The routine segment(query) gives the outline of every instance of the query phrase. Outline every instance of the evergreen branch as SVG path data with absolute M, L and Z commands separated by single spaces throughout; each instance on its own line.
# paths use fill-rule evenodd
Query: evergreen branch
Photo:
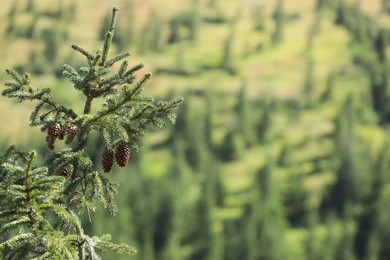
M 125 104 L 130 101 L 132 101 L 132 98 L 140 94 L 142 90 L 142 88 L 146 82 L 151 77 L 151 73 L 148 73 L 144 75 L 144 77 L 130 90 L 127 89 L 131 86 L 127 85 L 124 85 L 125 93 L 126 91 L 126 96 L 120 101 L 118 103 L 111 106 L 110 105 L 109 103 L 107 105 L 108 109 L 99 111 L 98 114 L 89 121 L 90 124 L 97 121 L 101 118 L 107 115 L 114 113 L 119 109 Z M 110 102 L 109 99 L 107 102 Z
M 27 202 L 30 202 L 30 193 L 28 179 L 29 181 L 29 173 L 31 170 L 33 161 L 35 156 L 35 152 L 31 152 L 30 156 L 30 160 L 27 167 L 25 175 L 25 186 L 26 196 Z
M 8 148 L 0 157 L 0 221 L 1 225 L 0 234 L 14 229 L 13 237 L 0 244 L 0 256 L 6 259 L 100 259 L 97 251 L 112 251 L 118 253 L 134 254 L 137 250 L 127 245 L 110 243 L 108 236 L 90 238 L 84 234 L 79 215 L 87 209 L 88 217 L 96 208 L 96 202 L 100 202 L 114 215 L 117 211 L 113 196 L 117 191 L 116 185 L 102 173 L 94 170 L 92 160 L 84 151 L 91 132 L 96 131 L 102 135 L 106 146 L 112 149 L 123 143 L 130 152 L 129 146 L 140 147 L 146 125 L 162 126 L 167 121 L 173 122 L 175 118 L 173 111 L 183 101 L 178 99 L 168 102 L 154 102 L 153 98 L 140 96 L 145 84 L 152 74 L 148 73 L 135 83 L 135 72 L 144 67 L 142 63 L 128 69 L 128 61 L 124 60 L 130 56 L 130 52 L 121 53 L 109 59 L 108 55 L 112 42 L 118 9 L 114 6 L 109 30 L 106 35 L 102 49 L 93 54 L 76 44 L 72 44 L 72 48 L 87 58 L 88 67 L 81 67 L 78 71 L 66 63 L 63 68 L 63 75 L 69 79 L 75 88 L 86 96 L 83 113 L 79 115 L 72 110 L 56 103 L 52 97 L 50 88 L 38 89 L 30 86 L 31 78 L 29 74 L 20 75 L 14 70 L 8 68 L 7 72 L 13 80 L 5 82 L 6 88 L 1 95 L 21 101 L 39 101 L 30 116 L 30 126 L 41 125 L 41 131 L 47 130 L 47 142 L 50 149 L 54 148 L 54 140 L 67 138 L 66 144 L 70 144 L 77 135 L 77 144 L 72 148 L 67 148 L 48 154 L 46 162 L 47 167 L 34 167 L 35 152 L 26 153 L 13 147 Z M 95 115 L 91 115 L 91 107 L 94 99 L 103 97 L 105 102 Z M 123 60 L 116 74 L 110 75 L 111 66 Z M 121 86 L 118 91 L 114 86 Z M 117 163 L 121 166 L 126 164 Z
M 17 228 L 21 228 L 21 226 L 31 222 L 31 220 L 29 217 L 25 216 L 22 216 L 17 219 L 13 221 L 8 222 L 8 223 L 3 225 L 0 230 L 0 234 L 2 234 L 8 231 L 9 230 L 16 230 Z
M 151 75 L 151 73 L 146 73 L 141 80 L 139 80 L 135 86 L 130 90 L 126 97 L 126 101 L 128 101 L 135 96 L 136 96 L 140 95 L 146 82 L 150 79 Z M 125 86 L 128 87 L 128 86 L 129 85 Z
M 0 250 L 4 250 L 6 248 L 12 249 L 16 249 L 21 247 L 26 244 L 27 244 L 35 237 L 33 233 L 23 233 L 18 235 L 17 235 L 0 244 Z
M 111 251 L 120 254 L 126 254 L 133 255 L 137 253 L 137 250 L 133 247 L 123 244 L 116 244 L 106 241 L 100 240 L 96 240 L 96 248 L 101 251 L 104 252 L 106 252 Z
M 100 62 L 100 66 L 109 66 L 106 63 L 108 55 L 108 53 L 110 49 L 112 41 L 113 36 L 113 32 L 109 31 L 106 35 L 102 54 L 102 58 Z
M 80 46 L 76 44 L 72 44 L 71 47 L 75 50 L 79 52 L 86 57 L 89 64 L 92 64 L 92 62 L 94 59 L 94 55 Z
M 6 73 L 12 77 L 18 84 L 22 86 L 25 85 L 25 81 L 24 80 L 15 70 L 11 69 L 6 69 Z
M 128 52 L 124 52 L 117 55 L 107 61 L 105 65 L 106 67 L 110 67 L 117 62 L 130 56 L 131 55 L 130 52 L 126 51 Z
M 118 7 L 116 6 L 114 6 L 112 12 L 112 16 L 110 25 L 109 32 L 112 32 L 113 33 L 115 28 L 117 17 Z
M 96 55 L 95 55 L 91 65 L 91 68 L 96 69 L 93 67 L 97 66 L 100 61 L 102 57 L 102 53 L 99 49 L 96 53 Z
M 145 64 L 142 63 L 138 64 L 133 67 L 126 72 L 123 77 L 126 77 L 143 68 L 145 66 L 143 65 Z
M 128 62 L 126 59 L 121 65 L 118 71 L 118 76 L 121 77 L 123 76 L 128 66 Z
M 28 213 L 28 210 L 21 208 L 10 208 L 12 209 L 8 209 L 0 211 L 0 223 L 2 218 L 6 219 L 7 217 L 12 215 L 17 217 L 24 216 Z

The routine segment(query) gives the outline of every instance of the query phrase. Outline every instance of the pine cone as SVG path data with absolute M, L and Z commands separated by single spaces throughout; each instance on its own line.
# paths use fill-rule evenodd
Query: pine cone
M 115 155 L 115 160 L 117 164 L 121 167 L 125 167 L 127 164 L 130 157 L 131 152 L 130 148 L 127 143 L 121 142 L 123 143 L 118 144 L 116 148 Z
M 72 124 L 68 126 L 66 132 L 66 144 L 70 144 L 74 139 L 77 133 L 77 132 L 78 129 L 76 125 Z
M 48 136 L 50 136 L 50 137 L 55 139 L 61 136 L 62 131 L 61 130 L 61 125 L 58 123 L 52 123 L 48 128 Z
M 103 171 L 107 173 L 111 172 L 114 161 L 114 154 L 112 150 L 106 148 L 103 153 L 102 156 L 101 160 Z

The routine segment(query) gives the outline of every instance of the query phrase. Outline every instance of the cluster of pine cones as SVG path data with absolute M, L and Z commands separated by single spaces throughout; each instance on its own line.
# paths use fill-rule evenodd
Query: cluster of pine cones
M 119 167 L 125 167 L 128 163 L 130 156 L 131 152 L 130 148 L 128 144 L 124 142 L 119 142 L 114 149 L 105 148 L 101 160 L 103 170 L 107 173 L 111 172 L 115 160 Z M 64 131 L 59 123 L 53 123 L 48 126 L 46 141 L 49 148 L 53 150 L 56 139 L 63 140 L 66 135 L 66 144 L 70 144 L 74 139 L 76 135 L 78 130 L 77 126 L 72 124 L 68 125 L 65 131 Z M 60 175 L 64 176 L 68 176 L 70 171 L 67 167 Z
M 101 161 L 103 170 L 107 173 L 111 172 L 113 166 L 114 160 L 121 167 L 125 167 L 127 164 L 130 157 L 131 152 L 130 148 L 128 144 L 124 142 L 121 142 L 115 146 L 115 151 L 111 149 L 107 148 L 106 147 L 102 155 Z
M 46 141 L 48 146 L 52 151 L 54 148 L 54 144 L 56 139 L 63 140 L 65 135 L 66 137 L 66 144 L 70 144 L 74 139 L 77 133 L 78 129 L 76 125 L 72 124 L 68 125 L 65 132 L 63 130 L 60 124 L 58 123 L 53 123 L 51 124 L 50 124 L 47 130 L 47 134 Z

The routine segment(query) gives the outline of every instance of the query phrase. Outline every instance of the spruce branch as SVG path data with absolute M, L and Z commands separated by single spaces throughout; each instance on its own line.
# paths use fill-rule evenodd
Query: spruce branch
M 0 157 L 0 257 L 7 259 L 100 259 L 99 253 L 106 251 L 129 254 L 137 253 L 134 248 L 126 245 L 109 242 L 110 236 L 90 237 L 85 234 L 80 219 L 80 214 L 86 211 L 90 220 L 98 202 L 114 215 L 118 211 L 113 197 L 117 192 L 117 185 L 95 168 L 94 163 L 86 152 L 90 135 L 94 132 L 99 133 L 105 143 L 104 151 L 109 151 L 102 160 L 104 173 L 110 172 L 115 162 L 117 166 L 124 167 L 128 164 L 132 148 L 139 149 L 148 126 L 161 127 L 166 123 L 175 123 L 175 111 L 184 99 L 180 98 L 169 101 L 156 101 L 151 97 L 142 96 L 143 90 L 152 73 L 145 73 L 138 81 L 135 73 L 143 68 L 143 63 L 130 66 L 126 58 L 130 57 L 130 52 L 125 52 L 109 57 L 117 16 L 118 9 L 114 6 L 109 30 L 106 34 L 102 48 L 93 53 L 76 44 L 72 44 L 72 48 L 86 58 L 88 64 L 77 69 L 66 63 L 63 67 L 63 76 L 68 79 L 74 88 L 85 96 L 84 109 L 78 113 L 72 109 L 57 103 L 52 96 L 51 88 L 37 88 L 31 86 L 31 78 L 29 74 L 21 75 L 12 69 L 5 70 L 12 80 L 5 82 L 6 89 L 1 94 L 6 97 L 13 98 L 21 102 L 28 101 L 38 102 L 30 116 L 30 126 L 40 126 L 41 131 L 47 132 L 46 143 L 52 151 L 47 154 L 44 167 L 35 166 L 35 151 L 28 153 L 11 146 Z M 66 148 L 55 150 L 54 142 L 64 140 Z M 117 72 L 112 72 L 112 68 L 117 62 L 121 63 Z M 103 104 L 95 110 L 91 108 L 93 104 Z M 1 234 L 15 229 L 6 237 Z M 99 98 L 104 102 L 93 102 Z

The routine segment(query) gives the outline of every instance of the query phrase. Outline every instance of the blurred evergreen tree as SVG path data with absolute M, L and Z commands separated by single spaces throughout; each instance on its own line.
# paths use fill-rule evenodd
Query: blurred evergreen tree
M 237 71 L 234 64 L 234 58 L 233 49 L 235 41 L 235 27 L 234 23 L 232 23 L 229 34 L 226 39 L 224 44 L 222 60 L 221 61 L 220 67 L 227 72 L 232 75 L 236 75 Z
M 169 24 L 170 28 L 170 34 L 168 39 L 168 43 L 175 43 L 179 41 L 180 41 L 180 20 L 178 19 L 172 19 Z
M 284 29 L 285 21 L 285 16 L 283 7 L 284 3 L 284 0 L 278 0 L 276 8 L 273 14 L 274 24 L 275 22 L 275 27 L 274 31 L 272 35 L 272 45 L 275 46 L 279 45 L 283 40 Z
M 35 0 L 28 0 L 27 2 L 25 11 L 28 12 L 29 12 L 33 13 L 35 10 Z
M 140 36 L 139 45 L 139 49 L 142 53 L 143 52 L 150 50 L 156 52 L 157 52 L 161 51 L 164 45 L 163 32 L 163 24 L 164 24 L 162 20 L 157 14 L 155 11 L 152 11 L 151 15 L 148 16 L 149 18 L 142 31 L 145 32 Z
M 106 33 L 109 28 L 110 17 L 110 13 L 106 13 L 102 19 L 101 20 L 101 25 L 99 31 L 99 40 L 104 40 L 105 36 Z
M 203 165 L 207 156 L 209 156 L 206 146 L 206 144 L 204 134 L 204 126 L 202 125 L 193 123 L 192 126 L 193 127 L 191 133 L 186 141 L 187 146 L 186 151 L 186 157 L 188 164 L 194 168 L 195 170 L 199 170 Z
M 376 36 L 374 39 L 374 47 L 379 61 L 384 64 L 387 62 L 387 56 L 386 51 L 388 43 L 387 42 L 387 38 L 388 38 L 386 29 L 383 29 L 383 28 L 378 31 Z
M 272 165 L 272 162 L 269 158 L 266 163 L 258 172 L 254 178 L 253 188 L 249 211 L 245 220 L 246 226 L 245 250 L 247 255 L 247 259 L 255 260 L 282 259 L 286 259 L 288 253 L 284 241 L 285 232 L 287 225 L 281 203 L 280 192 L 277 186 Z
M 338 229 L 338 220 L 336 215 L 332 211 L 325 216 L 325 224 L 324 222 L 326 233 L 323 239 L 322 248 L 322 252 L 323 260 L 332 260 L 336 259 L 336 254 L 337 248 L 339 241 L 339 233 L 337 227 Z
M 308 51 L 312 50 L 314 38 L 320 34 L 320 28 L 322 17 L 322 13 L 316 13 L 315 16 L 313 23 L 308 32 L 308 37 L 306 49 Z
M 199 0 L 192 0 L 192 9 L 190 12 L 190 21 L 188 25 L 189 33 L 189 38 L 191 41 L 195 41 L 198 39 L 199 35 L 199 29 L 202 21 L 199 9 Z
M 69 6 L 68 12 L 67 13 L 68 21 L 75 21 L 77 13 L 77 1 L 75 0 L 73 0 Z
M 335 23 L 339 25 L 346 25 L 346 7 L 347 9 L 346 5 L 345 0 L 339 0 L 338 3 L 337 9 L 336 10 Z
M 388 213 L 389 208 L 385 193 L 385 189 L 390 186 L 390 178 L 387 176 L 390 169 L 389 157 L 390 159 L 390 149 L 388 141 L 386 141 L 376 160 L 370 160 L 372 161 L 376 161 L 371 173 L 373 174 L 370 192 L 364 199 L 362 204 L 363 210 L 361 214 L 356 218 L 357 228 L 354 243 L 354 250 L 356 253 L 357 259 L 386 259 L 390 257 L 390 246 L 386 243 L 384 241 L 389 238 L 390 234 L 389 230 L 390 226 L 390 221 L 386 216 Z
M 263 6 L 257 6 L 253 9 L 252 13 L 252 17 L 254 25 L 254 30 L 260 32 L 265 31 L 266 27 L 266 22 L 265 11 Z
M 316 11 L 320 11 L 321 10 L 325 7 L 326 3 L 326 0 L 317 0 L 316 3 Z
M 58 28 L 54 27 L 46 29 L 42 32 L 42 34 L 43 40 L 45 45 L 44 50 L 44 56 L 46 59 L 46 61 L 53 65 L 54 64 L 56 63 L 59 53 L 61 40 L 61 36 L 58 30 Z
M 11 36 L 12 32 L 13 34 L 16 28 L 16 18 L 19 6 L 19 1 L 17 0 L 15 2 L 14 0 L 10 10 L 8 14 L 8 22 L 6 32 L 6 36 Z
M 162 50 L 164 43 L 162 36 L 163 28 L 163 22 L 161 18 L 156 14 L 151 13 L 153 18 L 152 25 L 150 30 L 151 32 L 150 47 L 152 51 L 158 52 Z
M 307 104 L 308 107 L 312 107 L 314 105 L 315 99 L 315 91 L 316 91 L 315 87 L 316 81 L 315 83 L 314 66 L 314 62 L 313 58 L 309 58 L 307 65 L 304 82 L 303 85 L 303 93 L 306 98 Z
M 382 0 L 382 9 L 385 13 L 390 14 L 390 1 L 388 0 Z
M 352 97 L 349 97 L 343 105 L 339 114 L 335 120 L 335 137 L 336 151 L 335 156 L 341 161 L 336 171 L 336 181 L 333 185 L 329 195 L 329 199 L 330 205 L 342 215 L 346 214 L 347 206 L 354 205 L 362 198 L 361 181 L 361 177 L 359 153 L 358 141 L 355 132 L 355 123 L 353 101 Z
M 271 107 L 271 101 L 267 99 L 264 99 L 259 101 L 261 112 L 260 110 L 258 121 L 255 126 L 256 130 L 256 135 L 259 141 L 262 143 L 269 141 L 270 137 L 270 130 L 272 126 Z
M 322 260 L 323 258 L 323 246 L 319 237 L 317 229 L 319 225 L 319 221 L 317 212 L 316 212 L 312 209 L 306 218 L 306 231 L 307 231 L 304 242 L 304 247 L 305 251 L 306 259 L 315 260 Z
M 244 259 L 248 259 L 248 249 L 247 251 L 248 243 L 246 237 L 246 233 L 247 231 L 245 227 L 245 223 L 247 223 L 247 218 L 243 219 L 245 220 L 239 219 L 228 219 L 224 221 L 224 237 L 225 241 L 224 246 L 224 259 L 229 260 Z M 244 211 L 248 212 L 249 210 Z M 249 206 L 246 207 L 249 208 Z
M 204 131 L 205 141 L 207 145 L 209 151 L 213 152 L 214 153 L 216 148 L 214 143 L 212 134 L 213 134 L 215 128 L 214 127 L 213 119 L 214 109 L 214 102 L 215 94 L 210 91 L 207 91 L 205 95 L 205 103 L 206 110 L 204 122 Z
M 253 132 L 254 126 L 251 110 L 252 112 L 251 103 L 246 95 L 246 91 L 247 85 L 246 81 L 243 81 L 242 85 L 239 90 L 237 97 L 237 102 L 235 107 L 235 111 L 237 116 L 237 121 L 238 131 L 242 137 L 246 147 L 253 147 L 255 144 L 255 137 Z
M 353 250 L 353 237 L 354 233 L 353 226 L 353 222 L 351 217 L 345 217 L 347 218 L 341 220 L 341 236 L 336 246 L 334 258 L 336 260 L 354 260 L 357 258 L 356 257 Z M 347 213 L 350 214 L 352 213 Z
M 370 53 L 367 55 L 355 56 L 354 58 L 356 63 L 361 64 L 364 72 L 366 73 L 369 79 L 371 98 L 372 96 L 372 103 L 373 107 L 377 114 L 380 122 L 382 124 L 390 122 L 390 94 L 388 90 L 389 88 L 389 81 L 387 73 L 387 65 L 379 63 L 376 59 L 371 56 Z
M 178 110 L 177 116 L 175 124 L 171 126 L 170 131 L 169 137 L 168 138 L 167 143 L 172 144 L 174 143 L 176 139 L 186 141 L 189 137 L 191 134 L 190 110 L 190 105 L 192 97 L 188 91 L 184 96 L 186 100 L 183 104 L 180 110 Z
M 136 16 L 135 5 L 133 1 L 126 1 L 125 6 L 127 13 L 126 18 L 126 22 L 121 24 L 118 28 L 114 41 L 117 45 L 119 50 L 127 49 L 135 43 L 135 37 L 136 39 L 135 30 L 135 24 Z M 149 32 L 143 30 L 144 34 L 148 34 Z
M 33 17 L 31 22 L 27 28 L 26 33 L 26 38 L 31 38 L 29 39 L 33 38 L 36 32 L 37 22 L 38 24 L 39 19 L 39 15 L 36 15 L 36 13 Z
M 283 203 L 285 210 L 285 216 L 291 226 L 295 227 L 299 227 L 306 226 L 310 228 L 310 224 L 314 224 L 309 222 L 312 220 L 310 214 L 314 214 L 312 209 L 308 208 L 308 202 L 311 195 L 304 186 L 304 178 L 302 174 L 293 173 L 288 179 L 286 179 L 287 184 L 284 190 L 283 199 Z M 305 223 L 305 221 L 308 222 L 310 223 Z
M 192 41 L 196 41 L 198 37 L 200 24 L 201 24 L 201 17 L 199 13 L 197 1 L 193 2 L 192 10 L 185 12 L 179 14 L 171 19 L 169 24 L 170 26 L 170 34 L 168 38 L 168 43 L 176 43 L 186 38 L 181 35 L 181 30 L 184 29 L 187 31 L 187 38 Z
M 283 146 L 281 148 L 277 162 L 277 165 L 280 167 L 284 167 L 288 166 L 289 157 L 291 152 L 291 148 L 290 148 L 289 144 L 283 144 Z
M 328 73 L 326 81 L 325 89 L 321 95 L 320 99 L 322 102 L 331 100 L 334 91 L 334 87 L 336 79 L 336 75 L 337 75 L 335 71 L 332 71 Z
M 163 255 L 161 259 L 174 260 L 186 259 L 189 255 L 185 238 L 189 230 L 189 225 L 191 221 L 190 215 L 193 213 L 192 209 L 193 205 L 192 200 L 190 203 L 190 195 L 187 190 L 193 187 L 194 183 L 191 170 L 186 162 L 185 155 L 185 144 L 183 139 L 175 139 L 171 146 L 172 158 L 171 162 L 165 177 L 171 187 L 172 195 L 174 198 L 173 202 L 172 220 L 165 248 L 161 255 Z
M 242 149 L 239 138 L 236 132 L 231 130 L 230 131 L 226 133 L 224 140 L 219 149 L 219 154 L 220 158 L 224 161 L 229 161 L 236 160 L 240 157 L 242 150 Z

